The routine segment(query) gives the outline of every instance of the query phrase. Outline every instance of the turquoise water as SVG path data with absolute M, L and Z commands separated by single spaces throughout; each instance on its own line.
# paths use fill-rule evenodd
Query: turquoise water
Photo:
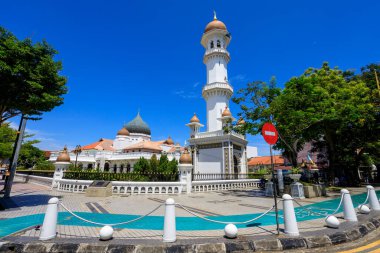
M 33 226 L 40 225 L 43 223 L 44 213 L 39 214 L 29 215 L 19 217 L 0 220 L 0 238 Z M 225 225 L 211 222 L 195 217 L 176 217 L 177 230 L 185 231 L 188 230 L 206 230 L 223 229 Z M 113 223 L 124 222 L 139 217 L 139 215 L 107 214 L 83 212 L 76 212 L 77 215 L 89 220 L 102 223 Z M 114 228 L 144 229 L 151 230 L 163 230 L 164 216 L 149 216 L 132 223 L 124 225 L 114 226 Z M 334 199 L 311 204 L 305 206 L 317 212 L 323 211 L 327 213 L 332 213 L 340 202 L 340 198 Z M 91 226 L 96 227 L 100 226 L 84 222 L 66 212 L 59 212 L 58 221 L 59 225 Z M 262 213 L 255 213 L 253 214 L 245 214 L 222 216 L 212 216 L 208 218 L 215 220 L 227 222 L 229 221 L 234 222 L 245 221 L 251 219 L 260 215 Z M 275 213 L 270 211 L 267 215 L 249 224 L 238 224 L 237 228 L 243 228 L 255 226 L 275 225 Z M 326 217 L 324 215 L 311 214 L 296 206 L 297 221 L 304 221 Z M 351 196 L 355 207 L 362 203 L 366 197 L 366 193 Z M 283 224 L 282 214 L 282 210 L 279 210 L 279 222 Z M 252 202 L 254 203 L 256 199 L 252 196 Z M 380 191 L 377 191 L 377 196 L 380 197 Z M 281 202 L 278 208 L 282 208 Z

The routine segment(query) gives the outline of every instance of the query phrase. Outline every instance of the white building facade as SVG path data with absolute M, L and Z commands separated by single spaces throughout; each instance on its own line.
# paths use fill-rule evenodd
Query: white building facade
M 203 126 L 195 114 L 187 125 L 190 129 L 190 137 L 189 142 L 192 155 L 194 168 L 194 173 L 204 173 L 223 174 L 236 173 L 240 174 L 247 173 L 247 142 L 244 135 L 234 132 L 232 126 L 234 119 L 229 109 L 229 103 L 230 99 L 233 94 L 233 89 L 228 80 L 228 75 L 227 66 L 230 60 L 230 55 L 227 50 L 231 37 L 224 23 L 218 20 L 215 15 L 213 20 L 206 27 L 201 40 L 201 43 L 205 50 L 203 61 L 206 66 L 207 76 L 207 81 L 202 90 L 202 95 L 206 102 L 207 114 L 207 132 L 200 132 L 200 128 Z M 238 124 L 244 124 L 243 120 L 239 120 Z
M 149 159 L 154 155 L 159 159 L 163 154 L 167 155 L 169 160 L 175 159 L 178 161 L 183 149 L 179 144 L 175 145 L 173 140 L 169 136 L 166 140 L 156 141 L 151 141 L 151 132 L 148 124 L 143 121 L 139 112 L 136 117 L 118 131 L 114 140 L 106 139 L 102 138 L 98 141 L 88 145 L 81 147 L 81 151 L 77 156 L 73 151 L 68 153 L 70 157 L 70 162 L 74 164 L 77 163 L 77 166 L 84 169 L 99 169 L 100 171 L 107 172 L 121 173 L 132 172 L 134 164 L 142 157 Z M 54 163 L 61 152 L 53 152 L 48 160 Z

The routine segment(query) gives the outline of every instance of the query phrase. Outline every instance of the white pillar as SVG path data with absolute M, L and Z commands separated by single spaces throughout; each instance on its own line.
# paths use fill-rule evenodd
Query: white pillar
M 192 189 L 192 170 L 193 166 L 190 164 L 179 164 L 178 167 L 180 174 L 180 182 L 182 183 L 186 183 L 186 192 L 187 194 L 191 193 Z
M 343 200 L 343 207 L 344 219 L 348 221 L 357 221 L 357 217 L 356 214 L 352 201 L 351 197 L 348 190 L 346 189 L 342 189 L 341 192 Z
M 293 200 L 293 199 L 290 195 L 286 194 L 282 195 L 283 201 L 283 209 L 285 234 L 287 234 L 291 236 L 299 236 L 299 233 L 298 226 L 294 209 Z
M 43 223 L 39 240 L 48 240 L 56 237 L 56 230 L 58 214 L 58 202 L 59 202 L 58 198 L 54 197 L 48 201 L 48 203 Z
M 379 211 L 380 211 L 380 205 L 378 200 L 377 197 L 375 190 L 373 186 L 368 185 L 366 188 L 367 188 L 369 196 L 369 206 L 372 210 Z
M 52 186 L 54 188 L 58 186 L 57 181 L 63 178 L 63 172 L 67 170 L 68 170 L 69 166 L 72 163 L 68 162 L 54 162 L 55 170 L 53 177 Z
M 277 172 L 277 176 L 279 188 L 280 192 L 283 192 L 284 190 L 284 184 L 283 177 L 283 173 L 281 169 L 278 169 Z
M 175 242 L 176 240 L 176 224 L 175 217 L 176 219 L 175 212 L 175 203 L 174 199 L 170 198 L 166 200 L 165 205 L 164 227 L 163 236 L 163 242 Z

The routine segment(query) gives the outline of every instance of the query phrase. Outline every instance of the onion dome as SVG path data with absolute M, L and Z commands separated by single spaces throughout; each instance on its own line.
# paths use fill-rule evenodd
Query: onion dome
M 190 123 L 200 123 L 200 121 L 196 115 L 195 112 L 193 116 L 190 120 Z
M 129 131 L 124 127 L 118 131 L 117 134 L 117 135 L 128 136 L 130 135 Z
M 138 113 L 136 117 L 131 121 L 125 125 L 125 127 L 129 132 L 130 133 L 137 133 L 142 134 L 151 135 L 151 131 L 147 123 L 145 123 L 142 119 L 140 115 L 140 113 Z
M 218 20 L 216 16 L 216 14 L 214 11 L 214 20 L 207 24 L 206 29 L 205 27 L 204 33 L 206 33 L 212 30 L 219 29 L 219 30 L 223 30 L 227 31 L 226 25 L 221 21 Z
M 179 162 L 181 164 L 192 164 L 192 159 L 190 154 L 189 153 L 187 148 L 185 148 L 185 150 L 180 157 Z
M 246 123 L 242 117 L 240 117 L 237 123 L 237 125 L 244 125 Z
M 224 112 L 223 110 L 222 115 L 222 117 L 231 117 L 232 115 L 230 111 L 226 105 Z
M 56 162 L 70 162 L 70 157 L 67 150 L 67 149 L 66 145 L 63 150 L 59 155 L 56 160 Z
M 170 136 L 165 140 L 165 142 L 163 143 L 170 145 L 174 145 L 174 142 Z

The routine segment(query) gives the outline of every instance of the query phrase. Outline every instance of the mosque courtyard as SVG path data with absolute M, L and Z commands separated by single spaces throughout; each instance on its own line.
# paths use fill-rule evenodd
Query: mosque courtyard
M 114 227 L 115 231 L 113 235 L 114 240 L 120 239 L 132 242 L 144 240 L 148 243 L 162 243 L 164 207 L 165 200 L 172 197 L 177 204 L 184 206 L 190 213 L 178 205 L 175 210 L 177 219 L 177 240 L 223 240 L 224 232 L 224 225 L 205 221 L 193 216 L 194 214 L 211 219 L 226 221 L 241 221 L 248 220 L 254 214 L 260 214 L 272 208 L 274 203 L 272 198 L 264 196 L 264 192 L 258 189 L 241 189 L 227 191 L 171 195 L 133 195 L 102 197 L 87 197 L 82 193 L 59 192 L 47 186 L 30 183 L 19 182 L 15 182 L 13 197 L 7 200 L 1 199 L 2 207 L 0 225 L 0 236 L 7 236 L 16 237 L 20 240 L 37 241 L 39 236 L 42 223 L 48 200 L 53 197 L 57 197 L 67 208 L 82 217 L 104 223 L 114 223 L 129 220 L 144 215 L 157 207 L 157 210 L 135 223 Z M 57 230 L 57 240 L 70 240 L 75 238 L 87 241 L 99 241 L 99 232 L 102 226 L 95 226 L 84 223 L 69 214 L 60 206 Z M 265 238 L 277 236 L 275 221 L 275 216 L 272 209 L 266 216 L 246 225 L 239 226 L 238 235 L 244 237 Z M 325 227 L 324 217 L 317 217 L 307 218 L 313 214 L 306 212 L 300 217 L 295 204 L 300 235 L 310 235 L 323 234 L 333 230 Z M 323 197 L 297 200 L 300 204 L 315 206 L 317 210 L 331 213 L 338 205 L 340 192 L 329 192 L 328 197 Z M 354 207 L 358 205 L 364 200 L 366 188 L 349 188 L 353 198 Z M 282 220 L 282 204 L 279 202 L 280 236 L 284 236 Z M 338 213 L 338 218 L 343 215 Z M 343 228 L 345 225 L 342 219 Z

